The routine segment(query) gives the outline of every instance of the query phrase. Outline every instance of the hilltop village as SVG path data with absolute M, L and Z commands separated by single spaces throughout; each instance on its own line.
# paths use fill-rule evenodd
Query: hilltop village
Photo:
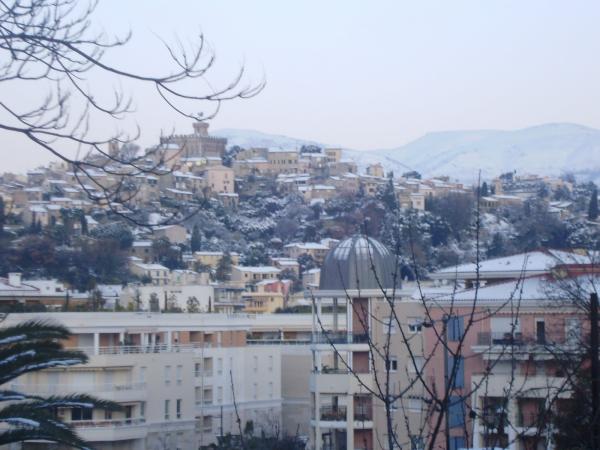
M 387 424 L 392 423 L 401 448 L 422 449 L 427 439 L 437 416 L 430 393 L 443 386 L 449 389 L 449 448 L 482 447 L 533 448 L 547 428 L 539 420 L 540 392 L 553 392 L 547 381 L 564 378 L 556 359 L 539 346 L 568 346 L 586 316 L 575 307 L 548 308 L 554 281 L 585 273 L 597 276 L 594 259 L 600 236 L 596 186 L 566 175 L 559 178 L 509 172 L 471 187 L 444 177 L 426 179 L 419 172 L 389 173 L 378 163 L 361 169 L 339 149 L 307 145 L 294 149 L 228 147 L 226 139 L 210 136 L 206 123 L 196 122 L 192 134 L 163 137 L 156 146 L 143 151 L 134 145 L 113 143 L 104 153 L 88 157 L 88 164 L 77 168 L 58 162 L 20 174 L 3 173 L 0 182 L 0 309 L 8 326 L 29 319 L 59 321 L 74 333 L 66 346 L 87 353 L 89 364 L 21 376 L 13 389 L 42 394 L 86 392 L 121 403 L 123 411 L 63 407 L 56 413 L 99 449 L 173 448 L 180 449 L 236 448 L 236 439 L 249 439 L 261 448 L 380 449 Z M 488 420 L 498 420 L 498 407 L 516 369 L 533 391 L 513 393 L 505 413 L 519 418 L 519 427 L 490 431 Z M 448 357 L 435 345 L 443 335 L 449 352 L 468 335 L 467 345 L 451 361 L 452 386 L 448 386 Z M 532 365 L 520 356 L 516 366 L 502 358 L 506 344 L 528 355 L 545 354 Z M 376 390 L 384 373 L 397 398 Z M 375 336 L 392 336 L 383 360 Z M 467 387 L 493 376 L 486 390 L 467 391 Z M 515 298 L 519 300 L 519 322 L 512 321 Z M 471 329 L 469 315 L 486 317 Z M 501 355 L 490 367 L 490 354 Z

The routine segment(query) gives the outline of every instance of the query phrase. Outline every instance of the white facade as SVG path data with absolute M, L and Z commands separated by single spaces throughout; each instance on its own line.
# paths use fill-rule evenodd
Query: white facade
M 211 314 L 87 313 L 54 313 L 50 314 L 12 314 L 1 325 L 9 326 L 31 319 L 56 321 L 68 327 L 75 334 L 64 346 L 81 349 L 90 356 L 86 365 L 41 371 L 25 375 L 6 386 L 27 393 L 51 394 L 86 393 L 119 402 L 124 410 L 108 414 L 98 409 L 82 418 L 80 412 L 66 409 L 58 412 L 63 419 L 73 423 L 78 433 L 99 449 L 142 449 L 165 448 L 197 449 L 215 442 L 218 435 L 238 432 L 233 399 L 234 394 L 242 424 L 251 419 L 257 432 L 263 429 L 267 434 L 282 428 L 282 352 L 281 339 L 310 331 L 310 315 L 275 315 L 267 316 Z M 279 346 L 273 340 L 265 341 L 268 345 L 252 344 L 250 352 L 246 338 L 249 333 L 259 336 L 279 336 Z M 293 364 L 294 377 L 303 372 L 307 381 L 310 366 L 306 357 L 307 364 Z M 293 417 L 306 417 L 308 412 L 307 398 L 301 400 Z M 43 448 L 30 443 L 27 448 Z

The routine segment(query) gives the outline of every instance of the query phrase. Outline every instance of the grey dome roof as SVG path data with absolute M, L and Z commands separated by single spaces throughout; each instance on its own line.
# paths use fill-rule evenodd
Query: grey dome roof
M 394 289 L 395 258 L 383 244 L 375 239 L 360 235 L 355 235 L 337 244 L 335 248 L 328 253 L 322 265 L 319 290 L 351 290 Z M 397 274 L 396 287 L 400 287 L 400 273 Z

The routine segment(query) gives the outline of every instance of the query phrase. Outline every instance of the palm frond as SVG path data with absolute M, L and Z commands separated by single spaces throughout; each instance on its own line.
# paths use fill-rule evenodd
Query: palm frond
M 68 338 L 71 334 L 67 328 L 59 324 L 44 320 L 31 320 L 13 326 L 0 329 L 0 346 L 22 342 L 57 339 L 63 340 Z

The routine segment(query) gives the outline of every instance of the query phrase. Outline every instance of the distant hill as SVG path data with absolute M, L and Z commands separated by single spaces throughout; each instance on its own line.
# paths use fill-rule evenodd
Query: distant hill
M 210 133 L 215 136 L 224 137 L 228 138 L 228 146 L 232 146 L 236 145 L 244 148 L 257 147 L 291 149 L 298 149 L 303 145 L 317 145 L 323 147 L 327 145 L 303 139 L 299 139 L 281 135 L 269 134 L 254 130 L 238 129 L 221 129 Z
M 345 149 L 345 156 L 356 160 L 360 168 L 372 163 L 381 162 L 387 170 L 392 170 L 398 174 L 411 169 L 417 170 L 425 176 L 447 175 L 452 178 L 467 182 L 474 182 L 480 169 L 483 178 L 489 178 L 504 172 L 515 170 L 520 174 L 531 173 L 546 175 L 559 175 L 572 172 L 579 180 L 591 180 L 600 181 L 600 130 L 569 123 L 557 123 L 536 126 L 512 131 L 496 130 L 450 131 L 428 133 L 419 139 L 397 148 L 362 151 Z M 228 129 L 215 132 L 215 135 L 228 137 L 230 143 L 246 147 L 251 146 L 293 148 L 298 148 L 303 144 L 325 145 L 306 140 L 262 133 L 253 131 Z

